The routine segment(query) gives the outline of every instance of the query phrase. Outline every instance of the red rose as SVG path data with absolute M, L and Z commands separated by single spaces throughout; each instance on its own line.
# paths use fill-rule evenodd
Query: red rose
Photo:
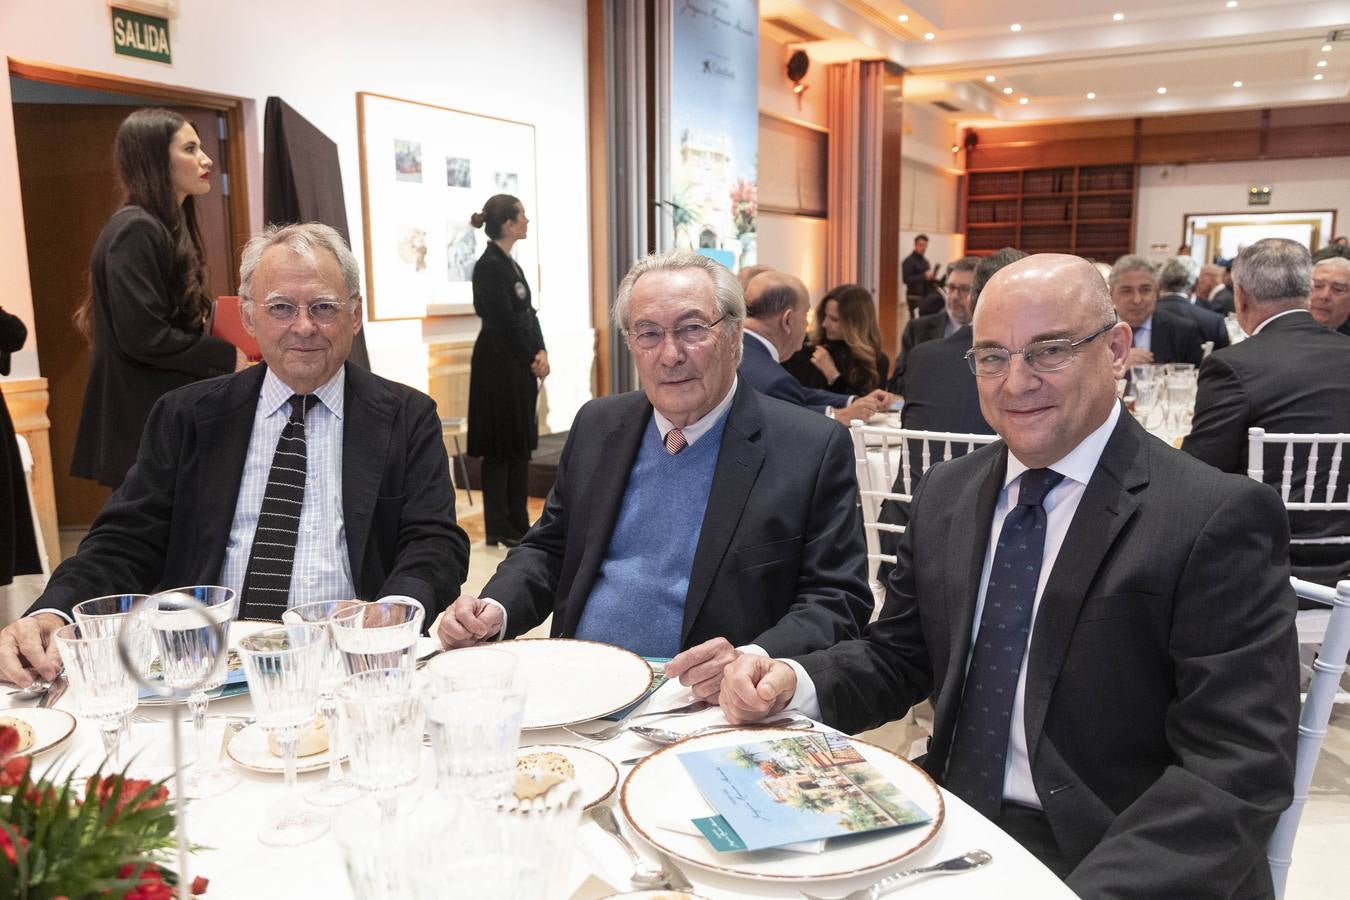
M 140 797 L 132 812 L 154 808 L 162 805 L 168 797 L 169 793 L 167 786 L 161 784 L 153 793 L 143 797 L 151 785 L 151 781 L 139 779 L 126 779 L 119 775 L 101 777 L 96 775 L 89 778 L 86 789 L 86 797 L 91 800 L 96 800 L 101 808 L 105 807 L 111 799 L 118 786 L 122 785 L 117 796 L 116 806 L 109 820 L 115 820 L 136 798 Z
M 11 865 L 17 865 L 17 854 L 8 829 L 0 828 L 0 851 Z M 21 836 L 18 836 L 19 848 L 26 848 L 29 842 Z
M 205 894 L 209 882 L 206 877 L 198 875 L 193 880 L 191 887 L 191 894 L 195 896 Z
M 18 786 L 28 771 L 32 758 L 28 756 L 16 756 L 8 759 L 0 767 L 0 789 Z
M 8 760 L 17 750 L 20 742 L 20 736 L 17 730 L 11 726 L 0 726 L 0 761 Z
M 173 900 L 173 890 L 163 879 L 162 874 L 154 863 L 147 863 L 140 870 L 137 884 L 124 896 L 124 900 Z M 138 864 L 126 864 L 118 871 L 118 878 L 127 879 L 136 871 Z

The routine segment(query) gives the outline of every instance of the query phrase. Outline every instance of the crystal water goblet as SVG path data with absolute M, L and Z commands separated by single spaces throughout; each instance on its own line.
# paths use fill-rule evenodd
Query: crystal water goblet
M 118 630 L 121 623 L 104 620 L 69 624 L 58 628 L 54 635 L 80 716 L 98 724 L 109 768 L 120 772 L 119 749 L 127 718 L 137 705 L 137 686 L 120 657 L 118 647 Z
M 335 615 L 331 621 L 335 642 L 349 674 L 389 668 L 414 669 L 416 644 L 422 629 L 425 611 L 421 603 L 411 597 L 389 597 L 377 601 L 364 603 Z
M 343 716 L 342 726 L 349 739 L 351 781 L 374 796 L 387 819 L 395 817 L 397 790 L 417 782 L 420 770 L 423 724 L 420 676 L 412 670 L 399 667 L 366 670 L 349 675 L 337 689 Z

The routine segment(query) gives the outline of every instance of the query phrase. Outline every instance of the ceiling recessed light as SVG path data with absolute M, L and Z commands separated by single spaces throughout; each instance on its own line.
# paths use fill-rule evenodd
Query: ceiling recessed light
M 1029 99 L 1025 97 L 1021 97 L 1018 101 L 1020 105 L 1025 105 L 1029 103 Z
M 1163 95 L 1167 93 L 1167 88 L 1163 86 L 1157 87 L 1157 92 L 1159 95 Z
M 1124 13 L 1121 12 L 1117 12 L 1112 15 L 1113 20 L 1118 22 L 1123 20 L 1125 17 Z
M 1237 0 L 1227 0 L 1226 6 L 1230 9 L 1235 8 L 1238 6 Z
M 1089 100 L 1095 100 L 1097 95 L 1093 92 L 1088 92 L 1085 97 Z
M 1233 82 L 1232 85 L 1235 88 L 1239 88 L 1243 87 L 1243 82 L 1239 80 Z
M 1010 30 L 1014 32 L 1019 32 L 1022 30 L 1022 26 L 1018 23 L 1014 23 L 1010 26 Z
M 906 14 L 901 14 L 897 17 L 899 22 L 904 23 L 909 21 L 909 16 Z
M 1318 61 L 1316 65 L 1319 68 L 1324 68 L 1328 65 L 1327 61 L 1324 59 Z
M 1003 87 L 1002 92 L 1006 95 L 1013 94 L 1013 89 L 1010 87 Z
M 1314 75 L 1313 80 L 1318 81 L 1324 80 L 1323 79 L 1323 75 L 1319 73 L 1319 74 Z
M 934 40 L 936 36 L 934 32 L 927 32 L 923 35 L 925 40 Z
M 1324 44 L 1320 49 L 1323 53 L 1330 52 L 1334 49 L 1331 44 Z
M 985 81 L 988 83 L 992 83 L 996 81 L 996 76 L 991 74 L 985 76 Z

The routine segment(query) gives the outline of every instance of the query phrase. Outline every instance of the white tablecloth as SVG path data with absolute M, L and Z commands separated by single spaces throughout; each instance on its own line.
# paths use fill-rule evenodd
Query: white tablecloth
M 352 896 L 339 851 L 331 832 L 312 844 L 284 850 L 263 846 L 255 837 L 268 806 L 281 795 L 282 778 L 241 770 L 241 784 L 225 796 L 192 801 L 187 811 L 189 841 L 209 847 L 190 858 L 190 873 L 210 878 L 209 898 L 246 898 L 250 900 L 316 898 L 343 900 Z M 946 819 L 936 838 L 924 849 L 904 861 L 904 867 L 923 865 L 981 847 L 993 854 L 994 861 L 985 868 L 962 875 L 921 879 L 906 887 L 903 895 L 911 899 L 997 896 L 1001 899 L 1074 897 L 1055 876 L 1002 831 L 945 790 Z M 593 875 L 618 891 L 629 890 L 630 861 L 613 839 L 584 817 L 577 838 L 570 890 L 574 891 Z M 151 773 L 170 758 L 168 723 L 172 717 L 186 718 L 185 707 L 143 707 L 137 712 L 156 721 L 133 724 L 131 745 L 144 747 L 139 764 Z M 764 897 L 800 897 L 794 886 L 761 883 L 704 872 L 688 865 L 682 868 L 699 892 L 709 898 Z M 80 772 L 92 771 L 103 758 L 97 729 L 82 722 L 69 742 L 35 760 L 35 771 L 42 772 L 58 757 L 62 768 L 73 766 Z M 628 733 L 606 743 L 589 742 L 557 729 L 523 733 L 522 744 L 566 743 L 596 750 L 616 762 L 650 752 L 654 747 Z M 252 712 L 248 696 L 212 701 L 207 713 L 212 716 L 246 716 Z M 652 709 L 672 707 L 689 698 L 679 684 L 667 684 L 648 703 Z M 881 877 L 877 875 L 820 885 L 822 895 L 838 896 Z M 674 723 L 681 731 L 725 720 L 714 707 Z M 221 717 L 207 721 L 208 748 L 219 748 L 225 723 Z M 423 758 L 424 784 L 433 783 L 430 749 Z M 326 776 L 323 771 L 300 776 L 300 789 Z M 182 724 L 186 753 L 192 754 L 191 723 Z M 608 895 L 609 890 L 588 890 L 580 900 Z M 647 849 L 625 823 L 625 830 L 641 852 Z M 56 706 L 73 712 L 69 692 Z M 620 785 L 630 769 L 620 765 Z

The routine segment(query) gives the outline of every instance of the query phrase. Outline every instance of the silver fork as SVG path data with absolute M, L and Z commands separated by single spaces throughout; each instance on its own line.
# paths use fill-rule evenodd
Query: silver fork
M 992 855 L 983 850 L 972 850 L 960 856 L 941 861 L 933 865 L 898 871 L 868 886 L 851 892 L 837 900 L 874 900 L 895 889 L 908 879 L 917 876 L 928 874 L 956 874 L 984 866 L 992 860 Z M 802 896 L 810 900 L 832 900 L 832 898 L 824 898 L 801 891 Z
M 644 718 L 655 717 L 685 715 L 703 710 L 709 705 L 706 701 L 696 700 L 692 702 L 679 707 L 629 716 L 618 722 L 594 732 L 587 732 L 575 730 L 568 726 L 563 726 L 564 730 L 577 737 L 599 742 L 611 740 L 627 730 L 635 720 Z

